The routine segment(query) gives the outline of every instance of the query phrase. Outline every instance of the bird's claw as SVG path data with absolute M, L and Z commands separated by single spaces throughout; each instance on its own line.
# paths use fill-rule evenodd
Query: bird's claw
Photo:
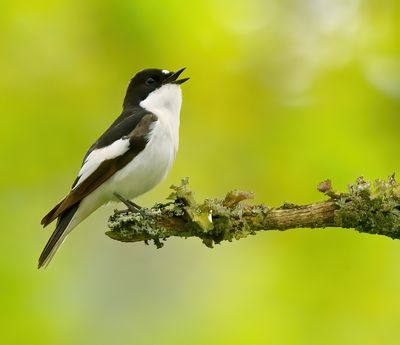
M 115 192 L 114 195 L 123 203 L 128 207 L 128 210 L 134 213 L 139 213 L 142 208 L 142 207 L 131 201 L 123 197 L 119 194 Z M 118 211 L 121 212 L 126 212 L 126 210 L 124 211 Z

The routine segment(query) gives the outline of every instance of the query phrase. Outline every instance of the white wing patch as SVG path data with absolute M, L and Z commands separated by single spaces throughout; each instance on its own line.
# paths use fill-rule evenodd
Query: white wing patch
M 164 74 L 168 74 L 171 73 L 167 70 L 162 70 L 161 72 Z
M 128 137 L 127 139 L 120 139 L 114 142 L 110 145 L 99 149 L 94 150 L 89 154 L 85 160 L 83 165 L 80 170 L 78 174 L 79 179 L 73 189 L 74 189 L 96 170 L 100 165 L 104 161 L 115 158 L 122 155 L 127 152 L 130 146 Z

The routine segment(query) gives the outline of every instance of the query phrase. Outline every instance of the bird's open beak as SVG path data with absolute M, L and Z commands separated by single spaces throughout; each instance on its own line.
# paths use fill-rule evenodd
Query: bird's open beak
M 166 83 L 175 84 L 181 84 L 185 82 L 191 78 L 185 78 L 177 80 L 180 75 L 185 69 L 185 67 L 184 67 L 175 72 L 174 72 L 163 81 L 163 84 L 168 84 Z

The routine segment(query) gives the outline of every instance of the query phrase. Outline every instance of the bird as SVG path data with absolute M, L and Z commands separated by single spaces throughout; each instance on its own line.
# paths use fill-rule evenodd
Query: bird
M 179 143 L 180 112 L 182 101 L 181 85 L 190 78 L 179 78 L 185 67 L 174 72 L 164 69 L 149 68 L 139 71 L 130 81 L 123 101 L 122 112 L 110 126 L 89 149 L 85 155 L 77 176 L 68 194 L 42 218 L 41 224 L 45 227 L 57 219 L 56 226 L 41 254 L 38 261 L 38 268 L 47 266 L 60 246 L 71 231 L 80 223 L 101 206 L 111 201 L 123 201 L 131 210 L 141 208 L 130 200 L 135 198 L 151 190 L 163 180 L 169 172 L 175 159 Z

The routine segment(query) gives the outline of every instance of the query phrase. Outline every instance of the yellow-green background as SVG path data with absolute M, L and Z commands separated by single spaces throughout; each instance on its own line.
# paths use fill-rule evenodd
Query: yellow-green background
M 1 187 L 0 284 L 0 344 L 241 344 L 245 345 L 272 344 L 400 344 L 400 241 L 338 229 L 271 232 L 208 249 L 195 239 L 170 239 L 161 251 L 149 245 L 116 243 L 105 236 L 106 222 L 114 207 L 106 207 L 90 217 L 70 237 L 47 270 L 36 271 L 37 258 L 52 229 L 41 230 L 40 218 L 66 193 L 77 172 L 86 149 L 119 113 L 126 85 L 136 71 L 150 66 L 173 70 L 186 65 L 190 82 L 184 84 L 180 150 L 170 176 L 157 188 L 137 201 L 145 206 L 161 200 L 169 193 L 168 186 L 188 175 L 198 198 L 221 196 L 233 187 L 257 192 L 257 201 L 277 205 L 285 201 L 304 203 L 322 199 L 314 187 L 328 176 L 340 190 L 361 174 L 368 178 L 386 177 L 400 168 L 399 142 L 400 108 L 400 4 L 398 0 L 368 1 L 355 0 L 137 1 L 5 1 L 1 3 L 0 20 Z

